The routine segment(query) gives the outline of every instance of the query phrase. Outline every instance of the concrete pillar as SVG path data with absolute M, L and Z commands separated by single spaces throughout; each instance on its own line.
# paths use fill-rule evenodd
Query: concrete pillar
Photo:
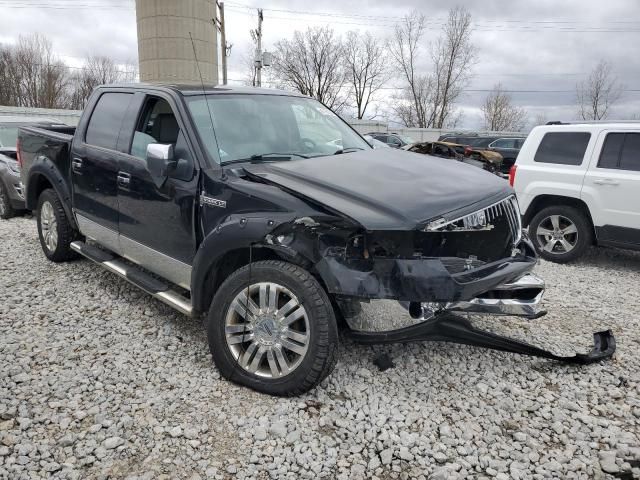
M 216 17 L 216 0 L 136 0 L 136 4 L 140 81 L 145 82 L 180 84 L 200 84 L 200 79 L 189 34 L 193 36 L 199 65 L 205 84 L 218 84 L 218 74 L 217 30 L 212 20 Z

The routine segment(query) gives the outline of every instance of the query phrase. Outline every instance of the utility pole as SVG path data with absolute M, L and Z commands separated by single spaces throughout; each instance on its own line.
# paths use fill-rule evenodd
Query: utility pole
M 213 19 L 214 23 L 220 32 L 221 36 L 221 41 L 222 75 L 223 79 L 222 84 L 225 85 L 227 84 L 227 60 L 228 52 L 232 46 L 227 44 L 226 39 L 226 27 L 224 11 L 224 2 L 215 2 L 219 10 L 219 14 L 218 19 Z
M 259 87 L 261 86 L 261 71 L 263 67 L 271 66 L 272 58 L 272 54 L 269 52 L 262 52 L 262 33 L 263 13 L 263 9 L 258 9 L 258 29 L 250 30 L 251 36 L 256 45 L 256 48 L 254 60 L 254 86 Z
M 221 34 L 222 59 L 223 79 L 223 85 L 227 85 L 227 55 L 226 32 L 226 27 L 224 9 L 224 2 L 220 2 L 219 5 L 220 12 Z
M 262 31 L 263 13 L 263 9 L 258 9 L 258 27 L 256 35 L 257 39 L 256 64 L 257 71 L 256 78 L 258 87 L 261 87 L 261 80 L 262 58 Z

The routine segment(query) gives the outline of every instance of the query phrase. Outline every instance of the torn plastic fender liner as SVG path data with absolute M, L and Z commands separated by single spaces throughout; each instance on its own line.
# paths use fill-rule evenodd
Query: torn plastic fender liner
M 209 233 L 200 246 L 193 262 L 194 267 L 191 274 L 192 296 L 192 302 L 196 311 L 204 311 L 208 308 L 206 292 L 206 280 L 214 265 L 231 251 L 249 247 L 251 245 L 260 247 L 265 246 L 265 236 L 271 232 L 281 224 L 293 221 L 295 216 L 291 214 L 282 214 L 266 212 L 260 216 L 253 215 L 231 215 Z
M 389 259 L 379 258 L 364 260 L 325 256 L 316 263 L 316 269 L 322 277 L 330 293 L 339 295 L 373 299 L 393 299 L 412 302 L 439 301 L 446 302 L 471 299 L 500 285 L 520 277 L 531 270 L 535 264 L 535 259 L 528 257 L 514 257 L 480 267 L 472 271 L 455 274 L 450 274 L 439 259 Z
M 443 314 L 429 321 L 392 331 L 379 333 L 354 331 L 349 332 L 351 336 L 356 342 L 369 344 L 410 342 L 415 341 L 439 341 L 463 344 L 531 356 L 551 359 L 567 363 L 588 364 L 610 358 L 616 350 L 616 342 L 611 330 L 594 333 L 594 345 L 591 351 L 586 354 L 578 353 L 572 356 L 560 356 L 548 351 L 530 344 L 475 328 L 467 319 L 451 314 Z

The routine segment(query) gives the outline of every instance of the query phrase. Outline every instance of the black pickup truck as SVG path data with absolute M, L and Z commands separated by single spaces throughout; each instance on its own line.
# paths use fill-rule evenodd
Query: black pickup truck
M 458 162 L 389 149 L 376 150 L 334 113 L 313 99 L 281 91 L 223 87 L 160 86 L 140 84 L 100 87 L 94 92 L 74 134 L 29 127 L 20 130 L 18 151 L 27 207 L 35 210 L 43 253 L 54 262 L 66 261 L 79 253 L 187 315 L 205 316 L 210 352 L 224 377 L 270 394 L 293 395 L 309 390 L 329 374 L 336 362 L 339 324 L 360 342 L 401 342 L 413 340 L 445 340 L 570 361 L 593 361 L 611 355 L 615 343 L 609 333 L 596 334 L 597 347 L 591 354 L 560 358 L 536 347 L 475 329 L 468 321 L 451 312 L 474 312 L 538 317 L 544 284 L 530 272 L 536 263 L 534 248 L 523 234 L 514 193 L 503 179 Z M 389 314 L 386 320 L 370 314 L 372 305 Z

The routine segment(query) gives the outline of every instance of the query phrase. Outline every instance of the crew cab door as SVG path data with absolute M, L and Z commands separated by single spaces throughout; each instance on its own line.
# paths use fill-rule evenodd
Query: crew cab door
M 169 96 L 153 95 L 136 94 L 134 114 L 129 117 L 123 130 L 127 143 L 124 147 L 127 153 L 120 158 L 117 175 L 117 187 L 119 211 L 118 221 L 122 254 L 133 261 L 171 281 L 186 288 L 190 288 L 191 264 L 196 251 L 195 214 L 198 189 L 198 179 L 195 158 L 186 135 L 184 126 L 175 104 Z M 147 146 L 151 144 L 172 145 L 177 168 L 169 173 L 166 179 L 160 186 L 147 169 L 146 156 Z
M 600 133 L 589 168 L 584 180 L 582 196 L 589 203 L 599 241 L 619 244 L 640 245 L 640 130 L 608 130 Z
M 83 120 L 74 139 L 71 155 L 71 172 L 73 196 L 73 205 L 80 230 L 83 234 L 115 252 L 120 254 L 120 247 L 118 239 L 118 213 L 117 174 L 121 153 L 117 149 L 120 132 L 125 116 L 134 95 L 126 92 L 117 91 L 101 93 L 85 111 L 88 118 Z

